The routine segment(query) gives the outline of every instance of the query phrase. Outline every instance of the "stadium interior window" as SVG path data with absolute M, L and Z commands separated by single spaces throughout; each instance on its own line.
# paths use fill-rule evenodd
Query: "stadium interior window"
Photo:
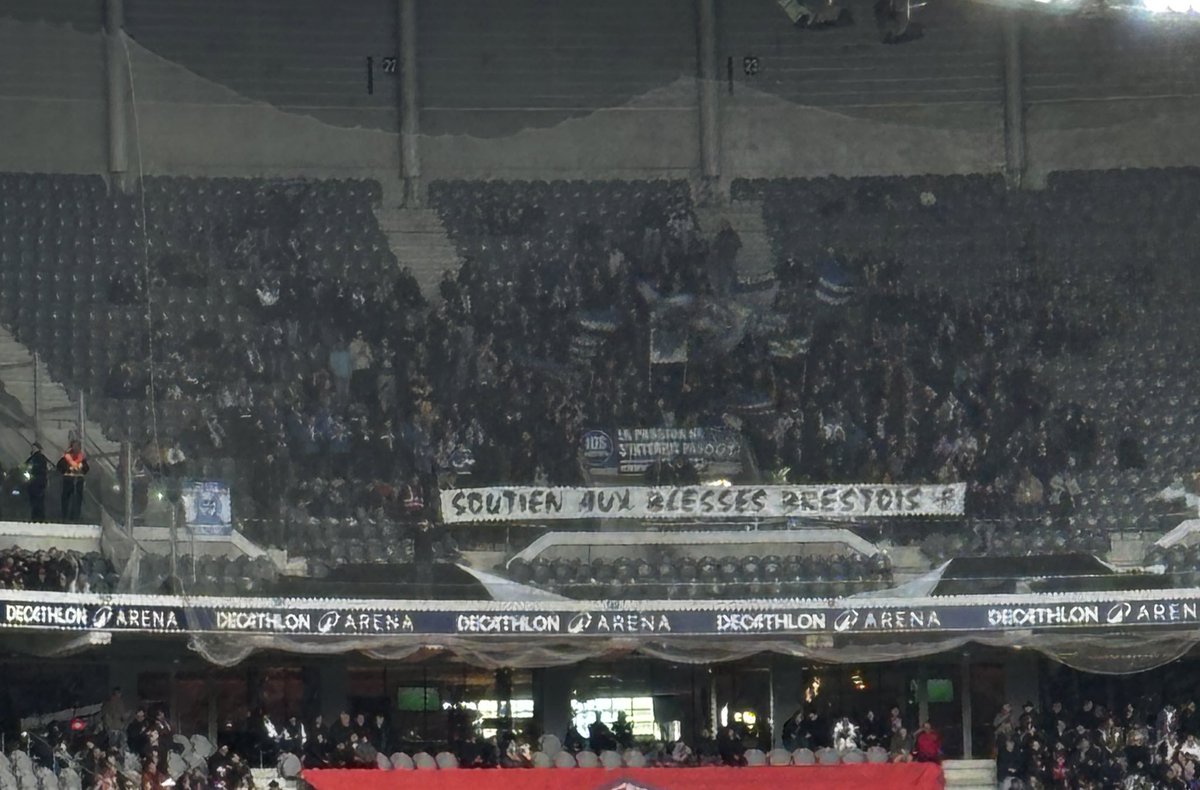
M 493 725 L 503 718 L 503 709 L 504 701 L 496 699 L 481 699 L 477 701 L 460 703 L 462 708 L 475 711 L 483 722 L 481 730 L 484 737 L 491 737 L 498 734 L 498 727 Z M 523 729 L 524 723 L 531 721 L 534 717 L 534 703 L 532 699 L 511 699 L 511 717 L 513 721 L 513 729 L 519 731 Z M 449 707 L 450 703 L 443 703 L 443 707 Z
M 572 700 L 573 721 L 580 732 L 586 736 L 589 726 L 594 720 L 594 714 L 598 711 L 601 715 L 601 720 L 611 728 L 617 720 L 618 713 L 623 711 L 631 725 L 634 737 L 658 738 L 659 734 L 655 721 L 653 698 L 649 696 L 639 697 L 602 697 L 584 700 Z

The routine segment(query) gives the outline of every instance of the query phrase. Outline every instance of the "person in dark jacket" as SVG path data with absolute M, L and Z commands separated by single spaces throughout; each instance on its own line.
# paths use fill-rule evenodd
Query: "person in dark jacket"
M 354 724 L 351 719 L 349 712 L 343 710 L 339 715 L 338 719 L 330 726 L 328 737 L 329 742 L 335 748 L 340 744 L 348 744 L 350 740 L 350 734 L 355 732 Z
M 370 741 L 377 751 L 386 755 L 392 753 L 394 740 L 386 716 L 382 713 L 376 712 L 371 726 Z
M 30 504 L 30 520 L 34 522 L 46 522 L 45 503 L 45 497 L 48 480 L 49 471 L 53 466 L 43 452 L 42 446 L 36 442 L 31 445 L 31 453 L 25 463 L 28 482 L 27 488 Z
M 82 509 L 85 476 L 89 471 L 89 464 L 78 440 L 72 440 L 68 449 L 58 461 L 57 469 L 62 476 L 61 517 L 64 522 L 78 520 Z
M 569 727 L 562 741 L 562 746 L 564 750 L 572 754 L 578 753 L 586 748 L 586 741 L 573 722 Z
M 317 731 L 304 746 L 303 765 L 307 768 L 322 768 L 331 766 L 331 750 L 324 731 Z
M 589 726 L 589 745 L 592 750 L 598 753 L 602 751 L 615 749 L 617 744 L 616 740 L 608 726 L 602 720 L 600 712 L 596 711 L 594 720 Z
M 717 742 L 718 751 L 723 764 L 729 766 L 742 766 L 746 765 L 745 749 L 740 738 L 730 726 L 723 730 Z
M 1026 757 L 1016 746 L 1015 741 L 1011 738 L 1007 738 L 1001 746 L 997 758 L 997 778 L 1000 788 L 1006 790 L 1023 779 Z
M 151 726 L 146 717 L 146 709 L 138 708 L 126 729 L 126 743 L 130 751 L 139 755 L 143 753 L 148 742 L 148 732 Z

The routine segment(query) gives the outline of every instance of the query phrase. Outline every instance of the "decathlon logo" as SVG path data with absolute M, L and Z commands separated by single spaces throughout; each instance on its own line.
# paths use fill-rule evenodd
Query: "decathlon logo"
M 839 633 L 844 632 L 853 628 L 857 625 L 859 618 L 859 614 L 857 610 L 849 609 L 840 613 L 834 621 L 834 630 Z
M 111 606 L 105 605 L 98 608 L 92 616 L 92 627 L 96 629 L 104 629 L 111 622 L 113 615 L 113 611 Z
M 568 623 L 567 630 L 569 634 L 579 634 L 585 632 L 591 626 L 593 618 L 589 612 L 581 612 L 570 619 Z
M 1106 615 L 1106 622 L 1109 624 L 1120 624 L 1125 622 L 1132 609 L 1131 603 L 1125 602 L 1119 602 L 1111 606 Z
M 339 613 L 335 611 L 327 611 L 318 619 L 317 630 L 319 634 L 326 634 L 333 630 L 337 626 L 340 619 Z

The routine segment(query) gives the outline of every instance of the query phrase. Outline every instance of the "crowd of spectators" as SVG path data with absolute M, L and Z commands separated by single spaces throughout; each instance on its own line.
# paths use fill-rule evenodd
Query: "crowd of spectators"
M 1132 228 L 1135 244 L 1070 246 L 1052 227 L 1082 203 L 1093 217 L 1109 216 L 1093 195 L 1101 183 L 1119 182 L 1193 231 L 1173 200 L 1191 187 L 1187 171 L 1170 171 L 1161 178 L 1108 174 L 1060 178 L 1044 194 L 1012 194 L 991 177 L 742 182 L 734 196 L 761 199 L 777 262 L 772 283 L 739 282 L 734 266 L 740 244 L 733 228 L 701 233 L 685 182 L 436 182 L 429 195 L 463 261 L 430 305 L 394 258 L 372 213 L 380 194 L 374 182 L 146 178 L 144 229 L 138 196 L 110 195 L 98 179 L 80 176 L 0 175 L 0 276 L 6 295 L 0 318 L 49 360 L 57 376 L 90 390 L 93 416 L 139 445 L 138 476 L 235 477 L 238 519 L 259 539 L 304 554 L 319 540 L 339 542 L 339 524 L 370 523 L 360 547 L 431 517 L 438 485 L 500 482 L 566 484 L 581 482 L 576 450 L 582 433 L 593 427 L 718 425 L 742 432 L 763 470 L 787 481 L 966 481 L 969 513 L 986 518 L 956 544 L 929 546 L 930 553 L 1013 551 L 1103 550 L 1111 525 L 1082 509 L 1101 473 L 1145 468 L 1148 440 L 1129 403 L 1122 423 L 1077 388 L 1059 392 L 1057 372 L 1136 332 L 1155 295 L 1155 274 L 1178 257 L 1172 248 L 1136 258 L 1136 246 L 1163 228 Z M 652 363 L 663 336 L 687 334 L 686 364 Z M 148 358 L 153 359 L 155 414 L 147 410 Z M 28 264 L 57 260 L 53 273 Z
M 1128 396 L 1113 395 L 1107 359 L 1127 362 L 1120 387 L 1150 386 L 1187 380 L 1186 355 L 1156 353 L 1167 365 L 1141 370 L 1139 349 L 1163 348 L 1152 316 L 1164 306 L 1155 279 L 1181 262 L 1180 249 L 1155 242 L 1163 223 L 1138 227 L 1116 215 L 1102 236 L 1069 243 L 1080 204 L 1097 217 L 1113 208 L 1097 199 L 1101 183 L 1121 183 L 1194 236 L 1195 221 L 1179 214 L 1178 197 L 1195 187 L 1191 170 L 1160 173 L 1067 174 L 1043 194 L 1012 194 L 991 177 L 780 181 L 735 185 L 735 196 L 761 198 L 777 261 L 775 285 L 750 321 L 714 330 L 709 307 L 745 304 L 756 284 L 723 279 L 721 264 L 739 245 L 728 227 L 705 239 L 682 191 L 659 201 L 665 208 L 639 211 L 639 200 L 656 188 L 617 183 L 440 184 L 431 195 L 467 264 L 443 285 L 447 313 L 486 339 L 485 370 L 509 363 L 511 388 L 491 398 L 485 386 L 476 395 L 488 404 L 534 402 L 539 421 L 519 436 L 529 458 L 516 480 L 542 477 L 536 461 L 569 446 L 587 426 L 726 424 L 746 435 L 761 468 L 789 481 L 966 481 L 969 513 L 982 518 L 933 538 L 930 554 L 1106 551 L 1112 530 L 1148 526 L 1137 489 L 1153 483 L 1147 453 L 1184 463 L 1148 416 L 1139 421 Z M 685 366 L 645 364 L 664 304 L 687 298 L 700 306 L 690 318 L 694 336 Z M 478 418 L 486 436 L 496 411 L 487 407 Z M 477 451 L 477 476 L 494 475 Z M 531 397 L 522 369 L 539 378 Z M 1059 385 L 1080 378 L 1095 388 Z M 1117 400 L 1126 417 L 1110 418 Z
M 96 551 L 83 554 L 73 551 L 65 551 L 55 548 L 33 551 L 14 546 L 0 551 L 0 589 L 84 593 L 110 593 L 115 591 L 119 578 L 110 562 Z
M 632 723 L 622 711 L 609 724 L 598 713 L 582 732 L 573 722 L 561 738 L 540 732 L 534 725 L 518 729 L 499 721 L 499 728 L 484 729 L 485 722 L 475 710 L 450 704 L 445 711 L 448 737 L 438 742 L 394 729 L 386 715 L 344 711 L 328 723 L 320 715 L 307 719 L 294 715 L 274 718 L 261 709 L 249 712 L 243 720 L 223 723 L 214 742 L 200 735 L 176 734 L 162 706 L 127 708 L 120 689 L 115 689 L 92 720 L 75 719 L 21 735 L 0 758 L 0 780 L 49 768 L 63 789 L 122 790 L 129 788 L 187 787 L 191 790 L 248 790 L 255 786 L 251 768 L 273 768 L 281 777 L 294 778 L 303 769 L 340 768 L 395 769 L 619 767 L 665 767 L 787 765 L 922 761 L 940 763 L 943 757 L 941 735 L 928 723 L 910 732 L 898 708 L 878 719 L 871 712 L 858 724 L 846 717 L 830 718 L 816 710 L 799 711 L 782 725 L 782 745 L 772 748 L 771 727 L 735 721 L 713 732 L 705 728 L 692 739 L 662 740 L 634 736 Z
M 1131 703 L 1110 710 L 1088 699 L 1072 711 L 1056 700 L 1043 712 L 1027 701 L 1018 713 L 1006 704 L 994 717 L 997 775 L 1002 790 L 1061 788 L 1065 790 L 1093 790 L 1116 787 L 1144 790 L 1193 790 L 1200 786 L 1200 717 L 1194 701 L 1187 701 L 1180 709 L 1169 703 L 1156 710 L 1142 710 Z
M 870 558 L 852 552 L 846 555 L 730 556 L 719 558 L 707 556 L 696 559 L 676 557 L 597 559 L 589 563 L 576 559 L 535 559 L 532 563 L 516 558 L 504 570 L 514 581 L 531 584 L 569 597 L 592 600 L 632 598 L 673 599 L 765 597 L 792 598 L 833 597 L 889 587 L 891 582 L 890 560 L 882 553 Z
M 584 731 L 572 724 L 561 738 L 530 728 L 519 732 L 503 726 L 485 734 L 476 712 L 451 706 L 446 710 L 448 738 L 438 743 L 394 728 L 386 715 L 343 712 L 332 721 L 290 715 L 276 719 L 260 709 L 222 725 L 214 743 L 201 736 L 177 736 L 163 708 L 126 709 L 117 689 L 92 722 L 56 723 L 13 744 L 0 772 L 20 766 L 26 754 L 36 764 L 80 777 L 83 788 L 159 787 L 169 776 L 180 788 L 233 790 L 254 787 L 250 767 L 272 767 L 289 777 L 303 768 L 544 768 L 576 766 L 684 767 L 925 761 L 940 763 L 944 755 L 941 734 L 927 722 L 914 728 L 897 706 L 880 713 L 870 710 L 855 716 L 833 715 L 813 706 L 800 709 L 781 724 L 779 747 L 773 748 L 771 728 L 738 722 L 684 740 L 634 738 L 630 722 L 621 713 L 610 725 L 597 716 Z M 1132 703 L 1110 709 L 1086 699 L 1073 710 L 1056 701 L 1040 711 L 1029 701 L 1018 712 L 1006 703 L 992 720 L 998 781 L 1002 790 L 1131 788 L 1137 790 L 1192 790 L 1200 785 L 1200 715 L 1194 701 L 1142 710 Z

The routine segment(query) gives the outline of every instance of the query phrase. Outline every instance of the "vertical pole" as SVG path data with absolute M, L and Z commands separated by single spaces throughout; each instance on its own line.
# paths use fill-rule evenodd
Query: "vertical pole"
M 694 663 L 690 668 L 690 677 L 689 712 L 690 726 L 689 737 L 688 742 L 694 744 L 699 743 L 699 729 L 697 725 L 698 718 L 696 714 L 697 710 L 696 683 L 696 669 Z M 684 737 L 682 731 L 680 737 Z
M 85 394 L 81 388 L 78 392 L 77 429 L 77 433 L 81 448 L 86 454 L 86 432 L 85 430 L 86 416 Z
M 1022 184 L 1026 166 L 1026 148 L 1025 131 L 1021 24 L 1015 11 L 1011 11 L 1005 16 L 1004 27 L 1005 93 L 1004 120 L 1005 158 L 1006 177 L 1010 186 L 1019 188 Z
M 710 733 L 715 739 L 718 733 L 720 725 L 718 704 L 717 679 L 716 675 L 712 671 L 712 667 L 709 668 L 708 709 Z
M 918 682 L 917 693 L 918 715 L 917 730 L 929 717 L 928 684 L 927 664 L 923 661 L 918 663 Z
M 422 662 L 422 712 L 421 739 L 424 741 L 429 739 L 428 726 L 428 714 L 426 701 L 428 698 L 428 673 L 427 664 Z
M 707 182 L 715 181 L 720 175 L 719 88 L 717 48 L 716 0 L 697 0 L 698 27 L 699 134 L 702 179 Z
M 170 498 L 170 558 L 171 593 L 176 595 L 179 591 L 176 588 L 178 584 L 177 528 L 177 521 L 179 506 L 178 502 Z
M 963 759 L 973 759 L 972 709 L 971 667 L 969 652 L 963 652 L 961 666 L 961 693 L 963 740 Z
M 121 452 L 123 472 L 122 476 L 124 519 L 126 533 L 131 537 L 133 533 L 133 490 L 132 449 L 131 442 L 127 439 L 121 442 Z
M 398 0 L 399 6 L 398 21 L 399 29 L 397 37 L 399 48 L 398 65 L 400 69 L 400 77 L 398 81 L 401 134 L 401 176 L 404 182 L 407 204 L 416 207 L 422 203 L 420 148 L 419 144 L 420 130 L 417 59 L 417 0 Z
M 111 176 L 119 182 L 128 171 L 127 86 L 122 40 L 124 20 L 124 0 L 105 0 L 105 37 L 107 97 L 108 167 Z
M 217 697 L 212 669 L 210 668 L 205 671 L 205 692 L 208 703 L 207 706 L 207 737 L 212 743 L 216 743 L 219 724 L 218 721 L 218 712 Z
M 173 729 L 179 731 L 179 700 L 177 670 L 174 666 L 170 669 L 169 678 L 169 685 L 168 698 L 169 714 L 168 719 Z
M 777 699 L 774 667 L 775 659 L 773 658 L 771 664 L 768 668 L 769 688 L 769 725 L 771 729 L 771 743 L 772 747 L 777 747 L 781 746 L 781 728 L 778 724 L 777 711 Z
M 41 440 L 41 429 L 39 380 L 40 378 L 40 359 L 36 350 L 33 354 L 33 363 L 32 370 L 33 382 L 32 387 L 33 407 L 34 435 L 34 441 L 40 444 Z

